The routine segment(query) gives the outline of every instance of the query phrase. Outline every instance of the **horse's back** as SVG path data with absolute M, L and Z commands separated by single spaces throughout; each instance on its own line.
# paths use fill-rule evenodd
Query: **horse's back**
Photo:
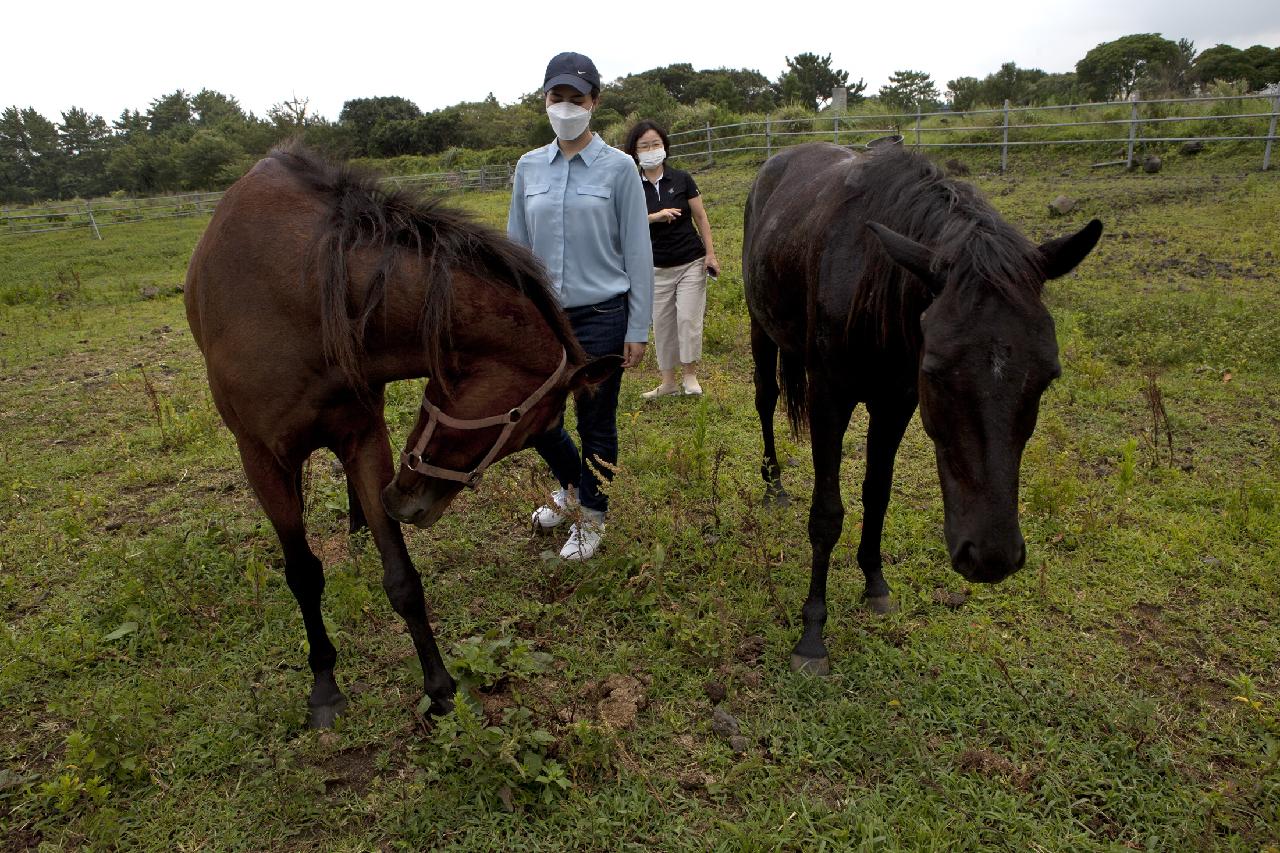
M 744 289 L 751 316 L 784 351 L 801 352 L 805 349 L 809 300 L 815 288 L 824 235 L 838 208 L 849 166 L 858 157 L 847 149 L 828 143 L 810 143 L 791 147 L 769 159 L 761 168 L 749 193 L 744 221 L 743 268 Z
M 188 268 L 185 295 L 186 309 L 198 344 L 206 351 L 227 335 L 235 336 L 247 316 L 270 314 L 292 323 L 306 322 L 308 315 L 315 315 L 314 300 L 307 299 L 301 288 L 305 253 L 323 208 L 319 200 L 287 176 L 282 165 L 267 157 L 226 191 L 195 250 Z
M 311 401 L 318 389 L 332 384 L 320 343 L 321 320 L 316 292 L 308 286 L 307 253 L 326 208 L 322 199 L 291 176 L 275 158 L 265 158 L 225 192 L 188 265 L 184 296 L 188 322 L 205 359 L 211 391 L 223 418 L 238 436 L 272 436 L 285 420 L 313 418 Z

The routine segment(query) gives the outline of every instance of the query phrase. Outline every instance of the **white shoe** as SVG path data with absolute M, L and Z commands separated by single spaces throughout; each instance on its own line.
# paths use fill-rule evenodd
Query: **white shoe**
M 548 532 L 564 523 L 577 507 L 577 499 L 572 488 L 561 488 L 551 494 L 552 501 L 551 505 L 544 505 L 535 510 L 532 515 L 532 525 L 537 532 Z
M 686 375 L 683 379 L 683 394 L 691 396 L 700 396 L 703 392 L 701 387 L 696 377 L 692 375 Z
M 683 392 L 680 386 L 673 385 L 669 386 L 665 385 L 661 385 L 651 390 L 641 394 L 642 399 L 647 400 L 653 400 L 661 397 L 679 395 Z
M 560 557 L 567 560 L 586 560 L 592 558 L 601 546 L 605 525 L 602 517 L 599 521 L 585 519 L 571 525 L 569 537 L 560 552 Z M 584 513 L 591 512 L 584 509 Z

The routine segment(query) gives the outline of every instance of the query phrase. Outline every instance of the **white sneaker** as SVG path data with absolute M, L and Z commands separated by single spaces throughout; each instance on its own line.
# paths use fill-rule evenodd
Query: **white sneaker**
M 702 389 L 696 377 L 692 375 L 686 375 L 683 379 L 683 394 L 691 396 L 698 396 L 703 393 Z
M 532 515 L 532 525 L 537 532 L 548 532 L 564 523 L 568 517 L 577 507 L 577 498 L 572 488 L 561 488 L 551 494 L 552 501 L 551 505 L 544 505 L 535 510 Z
M 651 390 L 641 394 L 642 399 L 647 400 L 653 400 L 661 397 L 679 395 L 683 392 L 680 386 L 673 385 L 669 386 L 665 385 L 661 385 Z
M 560 552 L 560 557 L 567 560 L 586 560 L 592 558 L 601 546 L 605 525 L 602 517 L 599 521 L 585 519 L 571 525 L 569 537 Z M 585 509 L 583 514 L 591 512 Z

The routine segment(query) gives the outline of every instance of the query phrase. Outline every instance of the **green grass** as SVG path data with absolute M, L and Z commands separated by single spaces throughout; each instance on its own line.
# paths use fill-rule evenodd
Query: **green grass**
M 730 165 L 700 174 L 724 270 L 709 299 L 704 399 L 640 402 L 657 377 L 651 365 L 624 378 L 620 420 L 623 470 L 613 486 L 608 550 L 587 566 L 559 562 L 525 524 L 550 482 L 532 454 L 503 461 L 431 531 L 406 530 L 446 653 L 477 699 L 432 728 L 419 717 L 420 678 L 412 646 L 382 594 L 376 552 L 347 543 L 344 488 L 327 455 L 316 455 L 307 473 L 312 546 L 328 566 L 325 607 L 351 706 L 332 733 L 305 730 L 305 639 L 272 533 L 246 486 L 231 439 L 214 412 L 174 288 L 204 221 L 146 223 L 105 230 L 103 242 L 70 233 L 0 241 L 0 445 L 4 466 L 0 527 L 0 835 L 6 846 L 352 850 L 382 847 L 477 849 L 1274 849 L 1280 842 L 1280 636 L 1274 628 L 1280 558 L 1280 295 L 1274 241 L 1280 183 L 1245 166 L 1217 176 L 1196 165 L 1152 176 L 1053 172 L 976 179 L 1006 215 L 1038 239 L 1101 217 L 1108 229 L 1096 253 L 1046 294 L 1058 324 L 1064 374 L 1048 393 L 1023 465 L 1023 525 L 1031 554 L 1027 569 L 998 587 L 968 587 L 947 567 L 932 447 L 915 421 L 903 444 L 883 544 L 899 612 L 879 618 L 858 609 L 857 547 L 864 413 L 846 437 L 846 528 L 832 570 L 828 635 L 835 674 L 818 680 L 786 671 L 808 575 L 805 502 L 776 515 L 759 509 L 758 446 L 740 275 L 741 209 L 753 170 Z M 719 683 L 748 743 L 740 756 L 712 731 L 706 682 Z M 610 727 L 605 680 L 623 674 L 645 697 L 632 725 Z M 792 494 L 806 496 L 813 478 L 805 444 L 783 437 L 780 449 Z M 402 441 L 418 405 L 419 385 L 403 382 L 388 394 L 394 443 Z M 495 193 L 458 199 L 488 221 L 501 223 L 507 198 Z M 1071 218 L 1049 220 L 1044 205 L 1062 191 L 1082 200 Z

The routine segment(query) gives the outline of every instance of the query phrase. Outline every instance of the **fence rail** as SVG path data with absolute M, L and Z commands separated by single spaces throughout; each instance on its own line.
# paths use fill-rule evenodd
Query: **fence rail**
M 901 134 L 909 146 L 919 149 L 983 148 L 1000 150 L 1002 171 L 1007 170 L 1008 150 L 1038 146 L 1088 146 L 1125 145 L 1124 163 L 1133 167 L 1137 145 L 1194 142 L 1263 142 L 1262 170 L 1269 170 L 1280 114 L 1280 93 L 1270 91 L 1262 95 L 1218 96 L 1026 107 L 1005 106 L 995 109 L 859 115 L 850 113 L 797 118 L 775 118 L 704 127 L 670 134 L 670 156 L 687 161 L 701 159 L 708 164 L 725 155 L 762 153 L 766 159 L 779 148 L 805 141 L 829 141 L 851 147 L 881 136 Z M 1175 127 L 1200 122 L 1185 132 L 1142 134 L 1145 128 Z M 1126 136 L 1093 135 L 1089 130 L 1124 128 Z M 1090 113 L 1077 121 L 1063 121 L 1060 117 L 1063 111 Z M 1067 138 L 1058 138 L 1065 129 L 1086 131 Z M 1193 111 L 1186 114 L 1168 114 L 1189 107 Z M 1042 138 L 1017 138 L 1033 133 Z
M 1123 160 L 1112 161 L 1133 167 L 1138 145 L 1196 142 L 1263 142 L 1262 170 L 1269 170 L 1280 116 L 1280 91 L 1258 95 L 1162 99 L 1029 107 L 1004 106 L 996 109 L 859 115 L 850 113 L 794 118 L 767 118 L 671 133 L 670 157 L 685 160 L 701 159 L 708 164 L 723 156 L 764 154 L 762 160 L 783 147 L 809 141 L 824 140 L 851 147 L 894 134 L 903 136 L 905 144 L 918 149 L 999 149 L 1002 172 L 1007 170 L 1009 151 L 1038 146 L 1125 146 Z M 103 226 L 210 213 L 223 194 L 214 191 L 136 199 L 79 200 L 40 207 L 0 209 L 0 236 L 87 229 L 100 239 Z M 384 182 L 393 187 L 440 193 L 507 189 L 514 173 L 514 163 L 435 173 L 385 177 Z M 1204 123 L 1181 134 L 1142 135 L 1144 128 L 1162 128 L 1193 122 Z M 1084 131 L 1071 138 L 1017 138 L 1032 133 L 1054 136 L 1068 129 Z M 1125 136 L 1087 135 L 1089 130 L 1125 128 Z M 1090 112 L 1079 121 L 1062 121 L 1057 118 L 1065 112 Z M 1203 111 L 1194 114 L 1168 115 L 1169 111 L 1193 107 Z

